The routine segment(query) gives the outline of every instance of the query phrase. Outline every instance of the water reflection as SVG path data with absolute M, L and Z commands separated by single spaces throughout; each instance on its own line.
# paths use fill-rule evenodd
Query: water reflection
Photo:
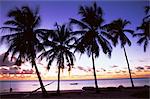
M 0 92 L 9 92 L 10 86 L 10 82 L 11 84 L 12 89 L 13 87 L 13 91 L 21 91 L 19 92 L 26 91 L 31 91 L 35 90 L 40 87 L 40 85 L 38 81 L 10 81 L 12 82 L 8 81 L 0 81 Z M 80 80 L 76 81 L 61 81 L 60 84 L 60 90 L 77 90 L 81 89 L 85 86 L 89 86 L 94 87 L 94 80 Z M 130 79 L 116 79 L 114 80 L 98 80 L 98 83 L 99 87 L 119 87 L 117 86 L 122 85 L 126 87 L 127 87 L 131 86 Z M 51 84 L 45 87 L 47 91 L 56 91 L 57 87 L 57 81 L 43 81 L 44 85 L 49 84 Z M 149 79 L 144 79 L 144 78 L 142 79 L 134 79 L 135 86 L 140 86 L 149 85 Z M 77 83 L 76 85 L 72 85 L 71 83 Z M 51 83 L 52 82 L 54 83 Z

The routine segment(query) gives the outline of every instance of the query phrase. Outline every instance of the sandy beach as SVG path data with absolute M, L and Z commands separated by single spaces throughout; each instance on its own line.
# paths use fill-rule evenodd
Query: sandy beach
M 148 87 L 139 87 L 131 88 L 132 87 L 123 88 L 125 87 L 121 88 L 110 87 L 106 88 L 100 88 L 100 93 L 96 94 L 94 90 L 89 90 L 85 91 L 81 90 L 69 90 L 61 91 L 61 94 L 59 95 L 57 95 L 55 91 L 48 91 L 48 96 L 47 98 L 43 98 L 41 92 L 33 93 L 35 94 L 30 94 L 30 92 L 19 92 L 5 93 L 1 93 L 0 98 L 1 99 L 149 99 L 149 94 L 150 88 Z

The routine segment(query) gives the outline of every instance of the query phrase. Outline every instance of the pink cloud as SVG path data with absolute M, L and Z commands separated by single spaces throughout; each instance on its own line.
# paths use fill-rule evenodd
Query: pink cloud
M 80 70 L 82 70 L 86 72 L 88 72 L 88 70 L 83 67 L 80 66 L 76 67 Z
M 9 70 L 5 68 L 1 68 L 0 70 L 0 74 L 5 74 L 9 73 Z
M 11 61 L 7 58 L 9 57 L 7 57 L 4 62 L 3 59 L 5 54 L 4 53 L 0 55 L 0 66 L 8 66 L 6 67 L 12 66 L 16 63 Z
M 147 69 L 150 69 L 150 66 L 143 66 Z
M 24 70 L 20 73 L 23 74 L 33 74 L 34 72 L 32 69 L 30 70 Z

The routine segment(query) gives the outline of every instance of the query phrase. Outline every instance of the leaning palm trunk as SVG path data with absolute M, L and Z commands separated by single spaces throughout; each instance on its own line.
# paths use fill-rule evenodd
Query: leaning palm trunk
M 57 93 L 59 96 L 60 92 L 60 65 L 58 68 L 58 80 Z
M 123 45 L 124 52 L 126 59 L 126 60 L 128 67 L 130 78 L 132 86 L 133 88 L 134 86 L 134 85 L 132 77 L 130 68 L 129 63 L 127 56 L 127 54 L 124 46 Z
M 99 92 L 97 81 L 96 73 L 94 61 L 94 56 L 92 51 L 92 57 L 93 69 L 95 81 L 96 93 L 100 93 Z
M 42 91 L 42 93 L 43 97 L 47 97 L 47 95 L 48 95 L 46 90 L 43 84 L 40 74 L 36 65 L 35 61 L 32 61 L 32 65 L 34 66 L 39 80 Z

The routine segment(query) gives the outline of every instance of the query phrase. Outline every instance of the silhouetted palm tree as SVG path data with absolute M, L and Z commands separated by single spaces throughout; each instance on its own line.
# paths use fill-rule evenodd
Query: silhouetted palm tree
M 130 47 L 131 45 L 131 41 L 130 41 L 125 33 L 129 33 L 133 35 L 134 31 L 129 29 L 125 29 L 125 28 L 129 23 L 130 25 L 130 21 L 125 20 L 121 19 L 116 19 L 118 20 L 115 20 L 109 24 L 108 24 L 103 27 L 106 27 L 107 31 L 111 34 L 109 35 L 113 35 L 111 36 L 115 38 L 114 39 L 113 43 L 116 47 L 116 45 L 120 40 L 121 46 L 124 50 L 124 52 L 126 59 L 128 67 L 130 77 L 131 81 L 132 87 L 134 87 L 134 84 L 132 79 L 131 72 L 128 59 L 126 51 L 125 46 L 127 43 Z
M 48 61 L 48 64 L 47 69 L 50 69 L 50 67 L 53 61 L 56 60 L 58 67 L 58 80 L 57 93 L 59 96 L 60 92 L 60 69 L 64 69 L 65 64 L 66 65 L 69 66 L 68 72 L 69 71 L 71 70 L 71 66 L 73 66 L 75 58 L 74 53 L 73 53 L 70 51 L 72 47 L 71 46 L 70 44 L 74 42 L 72 41 L 76 38 L 73 37 L 71 32 L 69 28 L 65 25 L 63 25 L 61 26 L 56 23 L 56 25 L 57 29 L 48 33 L 49 34 L 51 35 L 47 35 L 47 34 L 43 36 L 43 44 L 47 49 L 49 46 L 50 50 L 49 48 L 48 50 L 43 52 L 40 56 L 39 56 L 42 60 L 45 56 Z
M 77 25 L 80 29 L 80 30 L 75 32 L 76 35 L 80 35 L 80 36 L 76 42 L 77 46 L 76 51 L 80 51 L 82 53 L 87 52 L 87 54 L 89 57 L 92 56 L 91 58 L 92 58 L 93 67 L 95 82 L 96 91 L 97 93 L 99 92 L 98 87 L 96 75 L 95 64 L 95 57 L 96 59 L 99 55 L 100 49 L 102 49 L 105 54 L 111 55 L 112 48 L 110 44 L 104 36 L 108 35 L 101 31 L 101 27 L 104 20 L 103 19 L 103 13 L 101 8 L 97 6 L 97 4 L 95 3 L 91 6 L 81 6 L 78 13 L 79 14 L 81 15 L 81 20 L 71 19 L 70 23 L 73 24 Z
M 13 57 L 16 57 L 17 59 L 15 64 L 17 65 L 21 65 L 22 62 L 26 61 L 30 61 L 32 65 L 33 68 L 34 66 L 36 71 L 42 90 L 43 96 L 46 96 L 47 94 L 47 93 L 42 82 L 42 80 L 39 72 L 37 67 L 35 57 L 36 59 L 36 54 L 37 52 L 42 50 L 43 48 L 42 44 L 40 44 L 40 42 L 37 37 L 41 30 L 38 30 L 37 28 L 40 24 L 40 17 L 38 14 L 38 9 L 37 9 L 34 11 L 27 6 L 24 6 L 20 8 L 16 8 L 12 10 L 8 13 L 8 17 L 11 18 L 3 24 L 7 26 L 5 27 L 1 27 L 2 31 L 4 30 L 7 32 L 5 33 L 10 33 L 10 34 L 2 36 L 1 41 L 2 42 L 6 41 L 9 47 L 6 53 L 5 52 L 4 61 L 6 57 L 8 57 L 9 54 L 11 54 L 11 59 L 13 59 Z
M 138 27 L 137 26 L 137 30 L 140 30 L 142 32 L 140 33 L 135 34 L 133 35 L 139 37 L 139 40 L 136 42 L 141 45 L 142 44 L 144 44 L 144 51 L 145 53 L 148 46 L 150 39 L 150 13 L 149 15 L 150 11 L 150 6 L 145 6 L 145 13 L 146 15 L 143 19 L 143 20 L 142 24 Z

